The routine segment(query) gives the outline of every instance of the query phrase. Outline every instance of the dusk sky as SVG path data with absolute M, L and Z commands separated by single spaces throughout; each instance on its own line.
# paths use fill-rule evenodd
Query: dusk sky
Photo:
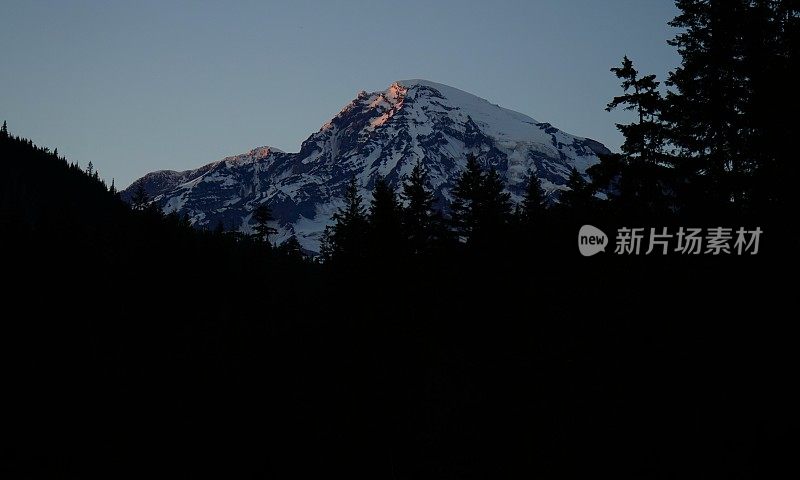
M 104 178 L 122 187 L 151 170 L 192 168 L 266 144 L 291 152 L 299 151 L 300 143 L 362 91 L 384 90 L 395 80 L 422 78 L 459 88 L 573 134 L 593 138 L 616 150 L 622 141 L 613 124 L 626 118 L 625 114 L 604 112 L 604 105 L 619 92 L 618 81 L 609 71 L 627 53 L 643 72 L 658 74 L 660 81 L 679 62 L 676 52 L 665 42 L 675 34 L 666 24 L 677 12 L 670 0 L 364 1 L 209 2 L 205 1 L 0 1 L 0 42 L 3 52 L 0 68 L 0 121 L 7 120 L 11 132 L 52 148 L 84 166 L 91 160 Z

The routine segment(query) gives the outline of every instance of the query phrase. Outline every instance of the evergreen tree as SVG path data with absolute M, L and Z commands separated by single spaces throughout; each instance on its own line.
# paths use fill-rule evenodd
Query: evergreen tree
M 352 177 L 345 190 L 344 205 L 333 215 L 334 225 L 326 227 L 322 240 L 321 252 L 325 260 L 342 260 L 346 262 L 354 262 L 363 256 L 365 252 L 366 237 L 369 225 L 362 197 L 359 192 L 355 177 Z
M 546 208 L 546 201 L 545 192 L 541 184 L 541 180 L 531 171 L 526 187 L 526 190 L 521 203 L 520 214 L 521 219 L 525 224 L 530 225 L 534 224 L 537 220 L 541 218 Z
M 135 190 L 131 198 L 131 205 L 134 210 L 143 211 L 145 210 L 150 202 L 150 199 L 144 187 L 144 182 L 138 182 Z
M 115 181 L 114 177 L 112 177 L 112 181 L 110 186 L 109 189 L 109 193 L 116 196 L 117 195 L 117 191 L 115 185 Z
M 327 225 L 323 231 L 320 240 L 320 256 L 323 261 L 327 263 L 333 262 L 338 256 L 338 247 L 335 236 L 334 225 Z
M 451 214 L 453 226 L 457 236 L 469 242 L 478 226 L 480 220 L 481 197 L 484 178 L 484 174 L 475 156 L 470 154 L 467 159 L 466 168 L 457 179 L 451 193 L 453 197 L 453 201 L 451 205 Z
M 433 213 L 434 195 L 429 187 L 427 173 L 424 168 L 422 162 L 418 161 L 407 179 L 403 182 L 402 197 L 406 204 L 403 210 L 403 221 L 404 227 L 412 254 L 420 254 L 428 249 L 433 236 L 434 222 Z
M 344 205 L 334 216 L 335 219 L 340 220 L 347 226 L 351 226 L 356 229 L 362 229 L 367 222 L 366 209 L 363 204 L 363 199 L 359 192 L 357 181 L 353 175 L 350 180 L 345 190 L 344 201 Z
M 304 259 L 305 255 L 303 249 L 296 237 L 293 235 L 279 245 L 278 250 L 279 253 L 288 258 L 299 261 Z
M 606 107 L 606 111 L 611 111 L 621 106 L 626 110 L 635 112 L 638 121 L 627 125 L 617 123 L 617 127 L 623 135 L 625 139 L 621 149 L 629 158 L 655 164 L 663 160 L 663 143 L 664 137 L 663 126 L 660 121 L 660 115 L 662 107 L 662 99 L 658 89 L 659 83 L 655 79 L 655 75 L 646 75 L 640 77 L 631 60 L 625 55 L 621 66 L 610 69 L 622 82 L 623 95 L 615 97 Z
M 452 192 L 453 200 L 451 211 L 454 227 L 458 236 L 465 239 L 469 245 L 480 245 L 484 246 L 492 242 L 492 238 L 504 235 L 502 231 L 509 221 L 511 212 L 510 195 L 504 191 L 504 186 L 496 170 L 492 168 L 488 173 L 484 173 L 474 156 L 470 155 L 467 161 L 466 169 L 457 180 Z
M 734 200 L 741 200 L 741 194 L 733 186 L 737 177 L 744 173 L 747 165 L 743 143 L 746 139 L 743 113 L 746 109 L 748 93 L 747 80 L 742 67 L 744 61 L 743 36 L 748 30 L 749 0 L 728 0 L 724 2 L 708 0 L 677 0 L 676 5 L 681 12 L 669 25 L 682 30 L 668 43 L 677 48 L 682 59 L 681 65 L 669 74 L 667 85 L 674 88 L 667 95 L 669 110 L 667 117 L 670 128 L 670 141 L 679 150 L 681 174 L 692 178 L 691 202 L 706 205 L 713 202 L 722 207 Z
M 620 67 L 610 69 L 622 82 L 623 95 L 615 97 L 606 107 L 607 112 L 621 107 L 636 114 L 636 121 L 628 124 L 617 124 L 617 128 L 623 135 L 625 140 L 621 148 L 622 155 L 605 155 L 601 157 L 601 165 L 595 166 L 589 172 L 595 184 L 605 187 L 614 205 L 628 212 L 637 211 L 656 212 L 663 211 L 668 203 L 664 191 L 669 189 L 671 164 L 669 156 L 665 152 L 666 129 L 661 117 L 665 106 L 654 75 L 640 76 L 630 59 L 625 56 Z
M 94 167 L 92 162 L 90 161 L 89 161 L 86 172 L 88 176 L 94 178 L 93 173 L 94 175 Z
M 571 172 L 566 185 L 568 190 L 562 192 L 560 198 L 561 204 L 565 207 L 575 211 L 584 211 L 589 208 L 594 204 L 594 189 L 592 184 L 588 183 L 584 177 L 579 173 L 575 167 L 572 167 Z
M 9 137 L 8 136 L 7 124 L 6 121 L 4 121 L 2 127 L 1 129 L 0 127 L 0 137 L 5 138 Z
M 479 225 L 482 232 L 487 238 L 483 239 L 488 241 L 490 236 L 501 236 L 505 235 L 504 229 L 510 219 L 511 211 L 510 194 L 505 191 L 503 183 L 495 168 L 490 168 L 488 173 L 484 176 L 481 186 L 480 194 Z
M 379 178 L 375 181 L 369 213 L 370 233 L 371 238 L 370 247 L 373 254 L 386 258 L 397 256 L 401 247 L 401 210 L 395 193 L 384 178 Z
M 252 218 L 254 222 L 253 231 L 253 238 L 259 241 L 263 241 L 269 244 L 269 237 L 272 235 L 277 234 L 277 230 L 269 224 L 275 220 L 271 210 L 266 204 L 261 204 L 253 211 Z
M 741 134 L 745 141 L 743 156 L 749 161 L 745 166 L 748 183 L 739 186 L 749 188 L 748 193 L 752 208 L 762 212 L 777 212 L 777 207 L 785 207 L 786 211 L 796 211 L 800 202 L 796 190 L 796 179 L 800 174 L 794 151 L 795 122 L 787 121 L 781 110 L 797 110 L 796 73 L 800 67 L 798 56 L 800 49 L 800 3 L 792 0 L 762 0 L 753 2 L 747 14 L 747 23 L 743 32 L 743 66 L 747 80 L 747 103 L 743 112 L 747 127 Z

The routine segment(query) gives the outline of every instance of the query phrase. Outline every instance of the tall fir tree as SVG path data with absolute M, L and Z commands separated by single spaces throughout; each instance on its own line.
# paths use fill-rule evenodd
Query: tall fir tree
M 749 192 L 750 207 L 762 212 L 791 212 L 800 208 L 800 197 L 796 193 L 796 179 L 800 174 L 800 166 L 795 158 L 794 133 L 796 129 L 794 122 L 787 122 L 781 111 L 797 111 L 796 72 L 800 67 L 800 2 L 793 0 L 759 0 L 753 2 L 747 16 L 747 24 L 743 33 L 743 64 L 747 80 L 747 104 L 744 111 L 747 127 L 742 134 L 745 139 L 745 156 L 748 160 L 747 171 L 752 174 Z
M 133 194 L 131 198 L 131 205 L 134 210 L 143 211 L 146 209 L 150 202 L 150 199 L 146 191 L 144 186 L 144 182 L 139 181 L 136 186 Z
M 663 154 L 664 130 L 660 117 L 663 106 L 662 97 L 658 89 L 659 82 L 655 80 L 655 75 L 640 76 L 629 57 L 625 56 L 620 67 L 610 69 L 622 82 L 623 95 L 615 97 L 606 107 L 607 112 L 620 107 L 628 111 L 634 111 L 638 121 L 628 124 L 616 124 L 617 128 L 623 135 L 625 139 L 621 149 L 632 161 L 638 161 L 656 164 L 665 160 Z
M 681 58 L 681 65 L 669 74 L 667 85 L 673 88 L 667 93 L 668 111 L 665 116 L 669 123 L 670 141 L 678 150 L 680 175 L 691 179 L 690 188 L 684 195 L 690 205 L 708 205 L 713 203 L 718 208 L 725 208 L 733 202 L 741 200 L 741 191 L 734 186 L 746 168 L 743 114 L 746 108 L 748 92 L 744 66 L 743 34 L 747 29 L 750 0 L 676 0 L 679 13 L 669 24 L 681 31 L 668 43 L 676 47 Z
M 457 236 L 468 241 L 474 237 L 474 233 L 478 227 L 480 217 L 481 199 L 484 174 L 475 156 L 470 154 L 467 159 L 466 168 L 457 179 L 451 193 L 453 198 L 450 208 L 450 212 L 454 229 Z
M 344 205 L 333 215 L 334 225 L 326 227 L 322 237 L 321 254 L 326 261 L 341 261 L 353 263 L 362 258 L 365 254 L 366 238 L 369 224 L 362 197 L 359 192 L 357 181 L 353 175 L 346 186 L 344 194 Z
M 429 185 L 427 173 L 421 161 L 417 161 L 408 178 L 404 181 L 402 189 L 402 198 L 406 204 L 403 210 L 403 220 L 404 230 L 408 240 L 410 249 L 412 254 L 420 254 L 428 250 L 433 239 L 435 230 L 433 208 L 435 197 Z
M 616 124 L 625 139 L 619 155 L 602 155 L 600 164 L 589 171 L 595 185 L 605 187 L 613 204 L 622 212 L 663 212 L 669 203 L 666 192 L 671 191 L 672 167 L 671 157 L 666 153 L 665 140 L 667 133 L 662 117 L 664 102 L 654 75 L 640 76 L 631 60 L 625 55 L 620 66 L 610 69 L 621 81 L 623 95 L 617 96 L 607 105 L 606 110 L 611 111 L 620 107 L 635 114 L 636 120 L 628 124 Z
M 505 192 L 503 184 L 496 170 L 492 168 L 485 174 L 474 155 L 470 155 L 467 160 L 466 168 L 458 178 L 452 191 L 453 201 L 451 208 L 452 219 L 455 230 L 457 236 L 466 240 L 467 244 L 474 246 L 486 246 L 503 236 L 511 214 L 510 194 Z
M 278 253 L 290 259 L 297 261 L 303 260 L 306 256 L 302 247 L 294 234 L 278 246 Z
M 380 177 L 375 180 L 369 212 L 369 230 L 370 240 L 369 245 L 370 253 L 375 257 L 386 259 L 394 258 L 400 253 L 402 236 L 401 211 L 395 192 L 384 178 Z
M 271 225 L 275 219 L 269 206 L 265 204 L 261 204 L 253 210 L 252 219 L 254 223 L 253 230 L 253 238 L 259 241 L 262 241 L 268 244 L 270 236 L 278 233 L 276 229 Z
M 480 231 L 483 237 L 483 242 L 492 242 L 492 238 L 500 238 L 506 235 L 505 229 L 510 219 L 512 209 L 510 199 L 510 194 L 506 192 L 502 180 L 494 167 L 490 169 L 485 175 L 481 184 L 480 196 L 479 223 Z
M 524 195 L 520 207 L 520 219 L 524 225 L 531 226 L 541 219 L 546 209 L 546 195 L 541 183 L 541 179 L 532 172 L 530 172 Z
M 320 257 L 325 263 L 330 264 L 336 261 L 339 256 L 338 250 L 339 250 L 336 240 L 335 230 L 333 225 L 326 225 L 320 238 Z
M 566 186 L 568 190 L 561 192 L 560 199 L 562 206 L 567 208 L 575 212 L 583 212 L 591 208 L 594 204 L 594 186 L 586 180 L 583 175 L 579 173 L 575 167 L 572 167 Z

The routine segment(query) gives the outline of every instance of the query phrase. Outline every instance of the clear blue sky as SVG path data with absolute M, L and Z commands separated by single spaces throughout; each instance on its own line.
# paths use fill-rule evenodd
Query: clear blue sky
M 105 177 L 123 187 L 146 172 L 161 169 L 188 169 L 265 144 L 296 152 L 302 141 L 336 113 L 361 90 L 383 90 L 394 80 L 420 78 L 451 85 L 581 136 L 592 137 L 616 150 L 621 140 L 613 124 L 626 116 L 606 113 L 603 106 L 620 90 L 609 70 L 627 53 L 644 71 L 662 76 L 678 64 L 678 57 L 665 41 L 675 33 L 666 24 L 676 12 L 670 0 L 641 0 L 345 1 L 142 1 L 0 0 L 0 120 L 8 120 L 11 131 L 50 147 L 85 166 L 91 160 Z

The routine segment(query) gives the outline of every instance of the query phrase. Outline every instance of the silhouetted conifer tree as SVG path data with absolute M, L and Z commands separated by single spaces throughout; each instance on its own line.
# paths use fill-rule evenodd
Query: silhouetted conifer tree
M 573 166 L 566 185 L 568 190 L 562 192 L 560 198 L 561 204 L 565 207 L 574 211 L 584 211 L 592 207 L 594 203 L 594 188 Z
M 131 205 L 134 210 L 143 211 L 145 210 L 150 202 L 150 198 L 146 192 L 144 185 L 144 182 L 140 181 L 137 185 L 131 198 Z
M 304 251 L 296 236 L 292 235 L 286 240 L 280 244 L 278 248 L 278 252 L 284 256 L 298 261 L 303 260 L 305 257 Z
M 333 260 L 343 260 L 347 262 L 352 262 L 362 257 L 365 252 L 365 246 L 368 227 L 368 221 L 362 197 L 359 193 L 358 187 L 355 177 L 352 177 L 345 190 L 344 205 L 333 215 L 334 225 L 326 227 L 322 240 L 321 253 L 326 261 Z
M 624 110 L 633 111 L 636 115 L 638 121 L 630 124 L 617 124 L 617 127 L 623 135 L 625 139 L 621 149 L 629 158 L 651 163 L 657 163 L 662 160 L 663 140 L 664 134 L 660 119 L 663 101 L 658 90 L 659 82 L 655 80 L 655 75 L 640 76 L 629 57 L 625 56 L 620 67 L 611 68 L 611 71 L 622 81 L 621 85 L 624 94 L 616 97 L 607 105 L 606 110 L 611 111 L 621 106 Z
M 637 211 L 656 212 L 665 210 L 668 202 L 665 192 L 671 190 L 671 159 L 665 152 L 665 140 L 667 133 L 661 117 L 665 106 L 654 75 L 640 76 L 630 59 L 625 56 L 620 67 L 610 69 L 622 82 L 623 95 L 617 96 L 607 105 L 606 110 L 611 111 L 619 107 L 635 113 L 637 121 L 627 124 L 616 124 L 625 139 L 621 148 L 622 153 L 601 156 L 601 164 L 593 167 L 589 172 L 595 185 L 604 188 L 615 206 L 624 211 Z
M 401 210 L 395 193 L 384 178 L 378 178 L 373 189 L 369 213 L 369 226 L 370 240 L 369 245 L 372 255 L 386 259 L 395 257 L 400 253 L 402 236 L 401 225 Z
M 457 236 L 469 242 L 478 226 L 480 219 L 480 212 L 484 174 L 475 156 L 470 154 L 467 159 L 466 168 L 457 179 L 452 191 L 453 200 L 450 210 L 453 226 Z
M 265 204 L 260 204 L 253 212 L 252 218 L 254 222 L 253 231 L 254 232 L 253 236 L 256 240 L 265 242 L 269 245 L 269 237 L 272 235 L 277 234 L 277 230 L 270 225 L 275 219 L 274 218 L 271 209 Z
M 434 218 L 433 213 L 434 195 L 429 186 L 426 172 L 422 162 L 418 161 L 403 184 L 402 197 L 406 204 L 403 210 L 403 218 L 404 230 L 407 236 L 411 253 L 420 254 L 428 249 L 434 235 Z
M 324 230 L 320 238 L 320 256 L 324 262 L 328 262 L 329 263 L 335 260 L 338 255 L 338 246 L 336 242 L 335 231 L 333 225 L 327 225 Z
M 490 168 L 488 172 L 484 177 L 481 183 L 480 195 L 479 226 L 485 236 L 486 242 L 492 237 L 506 235 L 505 228 L 510 218 L 511 212 L 510 194 L 505 191 L 504 185 L 496 169 Z
M 525 193 L 520 206 L 520 219 L 522 223 L 529 226 L 535 224 L 537 220 L 540 220 L 546 209 L 546 198 L 544 189 L 542 188 L 541 181 L 532 171 L 527 182 Z
M 669 24 L 682 30 L 669 43 L 677 48 L 682 59 L 681 65 L 669 74 L 667 85 L 674 88 L 667 95 L 669 107 L 670 141 L 679 149 L 681 174 L 692 178 L 691 203 L 707 205 L 712 202 L 722 207 L 741 199 L 742 192 L 734 187 L 738 177 L 746 171 L 748 161 L 743 147 L 746 140 L 743 112 L 746 108 L 748 94 L 747 81 L 742 67 L 744 61 L 743 36 L 748 30 L 748 0 L 728 0 L 724 2 L 707 0 L 679 0 L 675 3 L 681 13 Z
M 511 213 L 510 194 L 504 191 L 504 186 L 495 169 L 491 169 L 487 174 L 483 172 L 475 157 L 470 155 L 467 161 L 466 169 L 457 180 L 452 192 L 453 200 L 451 207 L 452 218 L 456 233 L 460 238 L 464 238 L 471 245 L 486 245 L 505 235 L 503 231 L 508 223 Z
M 782 207 L 779 216 L 800 208 L 800 198 L 796 191 L 796 180 L 800 175 L 800 162 L 796 160 L 795 143 L 796 122 L 786 120 L 780 111 L 797 111 L 797 72 L 800 67 L 800 2 L 792 0 L 754 1 L 747 17 L 747 26 L 745 33 L 743 62 L 748 81 L 748 103 L 745 111 L 747 122 L 745 155 L 750 161 L 749 170 L 752 174 L 751 191 L 753 207 L 762 212 L 776 212 L 776 207 Z

